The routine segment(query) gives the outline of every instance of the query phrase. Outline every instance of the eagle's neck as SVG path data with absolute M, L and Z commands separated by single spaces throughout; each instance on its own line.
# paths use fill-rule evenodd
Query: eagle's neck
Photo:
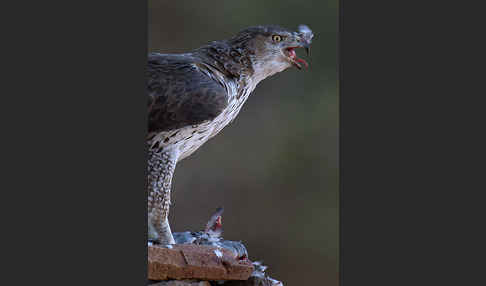
M 196 63 L 195 66 L 202 72 L 225 88 L 227 93 L 229 97 L 229 101 L 235 100 L 240 101 L 240 105 L 244 103 L 252 91 L 255 89 L 257 82 L 254 77 L 244 74 L 240 74 L 239 78 L 229 76 L 213 65 L 205 63 Z
M 252 62 L 249 55 L 247 54 L 245 49 L 237 45 L 233 45 L 226 41 L 215 41 L 194 51 L 194 54 L 198 57 L 205 63 L 213 67 L 230 79 L 238 81 L 252 76 L 254 72 Z

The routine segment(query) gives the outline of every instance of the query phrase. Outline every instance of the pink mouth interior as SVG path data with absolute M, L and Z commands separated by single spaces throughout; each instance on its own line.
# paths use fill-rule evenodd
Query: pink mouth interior
M 299 63 L 300 63 L 304 64 L 306 68 L 308 67 L 308 63 L 304 60 L 300 58 L 298 58 L 294 49 L 295 48 L 288 48 L 287 50 L 290 58 L 295 61 Z

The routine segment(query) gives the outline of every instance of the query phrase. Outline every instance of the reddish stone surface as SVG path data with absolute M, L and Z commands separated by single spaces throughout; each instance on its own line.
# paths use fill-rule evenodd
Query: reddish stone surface
M 162 281 L 155 284 L 150 284 L 150 286 L 211 286 L 211 285 L 208 281 L 204 281 L 178 280 L 173 280 L 169 281 Z
M 148 277 L 150 280 L 187 279 L 210 280 L 247 280 L 250 276 L 254 269 L 250 260 L 238 260 L 233 257 L 231 251 L 221 248 L 211 246 L 199 245 L 173 245 L 172 249 L 156 246 L 148 246 Z M 216 255 L 215 250 L 219 250 L 222 254 L 221 259 Z

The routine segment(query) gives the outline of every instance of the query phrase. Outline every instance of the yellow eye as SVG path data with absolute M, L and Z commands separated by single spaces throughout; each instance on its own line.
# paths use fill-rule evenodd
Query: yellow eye
M 283 38 L 279 35 L 273 35 L 272 38 L 272 40 L 276 42 L 280 42 L 282 39 Z

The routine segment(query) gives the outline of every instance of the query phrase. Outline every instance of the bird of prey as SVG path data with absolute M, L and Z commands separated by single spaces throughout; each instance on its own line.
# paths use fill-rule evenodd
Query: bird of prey
M 309 27 L 301 24 L 296 32 L 277 26 L 253 26 L 241 31 L 228 40 L 214 41 L 190 52 L 181 54 L 149 53 L 146 73 L 148 100 L 148 134 L 147 138 L 148 152 L 148 215 L 149 239 L 164 244 L 175 244 L 168 220 L 172 179 L 177 162 L 189 156 L 207 141 L 218 133 L 237 116 L 242 106 L 258 83 L 266 78 L 293 66 L 299 69 L 309 66 L 306 61 L 297 57 L 295 48 L 303 47 L 308 55 L 313 34 Z

